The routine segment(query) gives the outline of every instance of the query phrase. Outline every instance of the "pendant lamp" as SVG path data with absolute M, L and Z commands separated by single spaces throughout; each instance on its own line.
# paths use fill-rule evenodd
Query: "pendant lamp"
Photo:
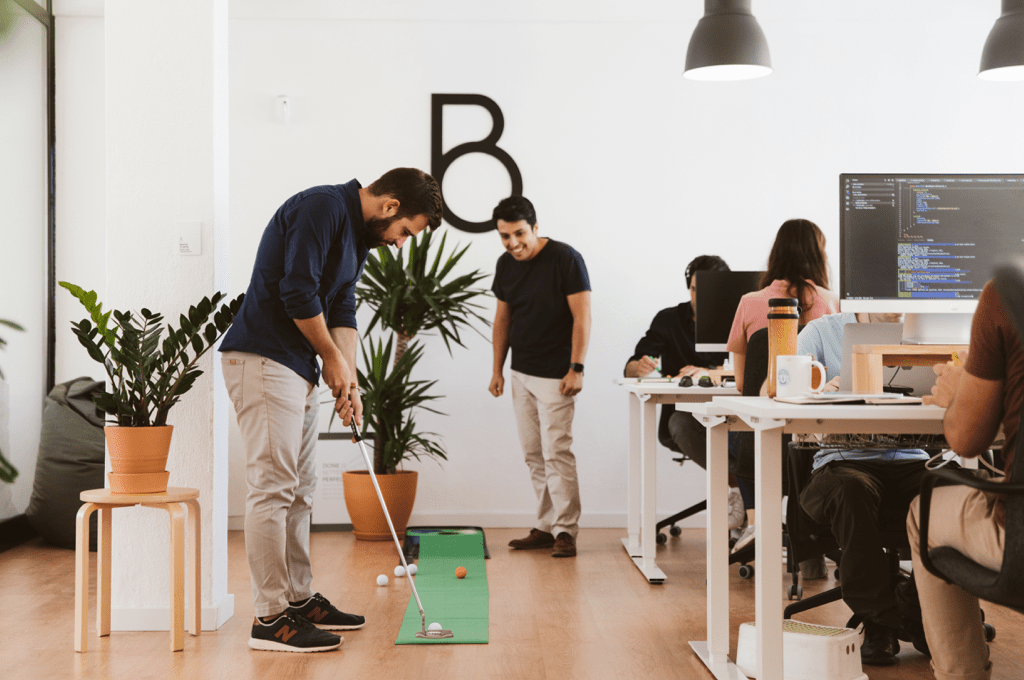
M 705 14 L 698 23 L 690 39 L 686 57 L 684 77 L 697 80 L 740 80 L 762 77 L 772 73 L 769 50 L 766 39 L 756 19 L 751 13 L 751 0 L 705 0 Z
M 984 45 L 979 75 L 982 79 L 999 81 L 1024 80 L 1024 0 L 1002 0 L 1002 12 L 990 32 Z

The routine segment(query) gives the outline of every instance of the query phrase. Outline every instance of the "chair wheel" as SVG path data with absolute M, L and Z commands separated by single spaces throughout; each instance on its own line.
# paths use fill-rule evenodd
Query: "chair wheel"
M 749 565 L 741 565 L 739 568 L 739 576 L 744 579 L 750 579 L 754 577 L 755 571 L 753 566 Z
M 676 537 L 680 536 L 682 531 L 680 527 L 674 525 L 670 528 L 670 532 L 671 536 Z
M 668 537 L 663 533 L 659 532 L 656 536 L 656 543 L 659 545 L 663 545 L 667 543 Z
M 788 594 L 789 600 L 802 600 L 802 586 L 798 584 L 791 584 L 788 590 Z
M 991 642 L 996 636 L 996 630 L 994 626 L 988 623 L 983 623 L 984 631 L 984 635 L 986 642 Z
M 838 567 L 834 570 L 833 574 L 835 579 L 837 583 L 841 583 L 841 577 L 840 568 Z

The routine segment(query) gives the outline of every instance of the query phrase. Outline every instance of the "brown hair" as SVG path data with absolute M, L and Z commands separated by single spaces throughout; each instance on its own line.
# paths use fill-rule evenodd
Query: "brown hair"
M 387 196 L 399 201 L 399 209 L 394 218 L 412 218 L 418 215 L 427 216 L 429 228 L 433 230 L 440 226 L 443 214 L 442 196 L 438 182 L 430 175 L 415 168 L 396 168 L 387 172 L 367 187 L 368 191 L 375 196 Z
M 769 256 L 766 270 L 762 276 L 760 284 L 762 289 L 779 279 L 787 281 L 803 309 L 801 318 L 815 302 L 815 293 L 806 281 L 810 281 L 820 288 L 828 290 L 828 268 L 825 250 L 826 242 L 824 234 L 817 225 L 807 219 L 791 219 L 783 223 L 779 229 Z

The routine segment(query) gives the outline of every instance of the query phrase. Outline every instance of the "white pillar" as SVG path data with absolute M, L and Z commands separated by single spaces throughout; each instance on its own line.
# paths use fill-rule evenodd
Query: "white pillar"
M 179 313 L 219 289 L 227 294 L 228 142 L 228 0 L 180 0 L 170 1 L 105 0 L 106 241 L 106 307 L 137 310 L 144 306 L 163 313 L 176 327 Z M 233 614 L 233 596 L 227 593 L 227 403 L 212 351 L 201 361 L 204 374 L 171 413 L 169 423 L 175 426 L 169 461 L 170 485 L 199 488 L 202 511 L 202 597 L 204 630 L 216 629 Z M 166 511 L 133 507 L 114 511 L 112 626 L 115 630 L 167 630 L 169 625 L 168 522 Z M 201 255 L 176 255 L 178 225 L 183 222 L 201 223 Z

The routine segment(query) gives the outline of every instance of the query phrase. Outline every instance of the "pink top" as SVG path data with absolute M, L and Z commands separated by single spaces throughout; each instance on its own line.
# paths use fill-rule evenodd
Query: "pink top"
M 727 345 L 728 351 L 746 355 L 748 340 L 755 331 L 768 326 L 767 316 L 769 312 L 768 300 L 774 298 L 791 297 L 788 280 L 777 279 L 764 289 L 746 294 L 741 299 L 733 323 Z M 808 281 L 813 290 L 814 302 L 809 310 L 802 310 L 801 323 L 806 323 L 812 320 L 838 311 L 839 307 L 837 295 L 831 291 L 820 288 Z

